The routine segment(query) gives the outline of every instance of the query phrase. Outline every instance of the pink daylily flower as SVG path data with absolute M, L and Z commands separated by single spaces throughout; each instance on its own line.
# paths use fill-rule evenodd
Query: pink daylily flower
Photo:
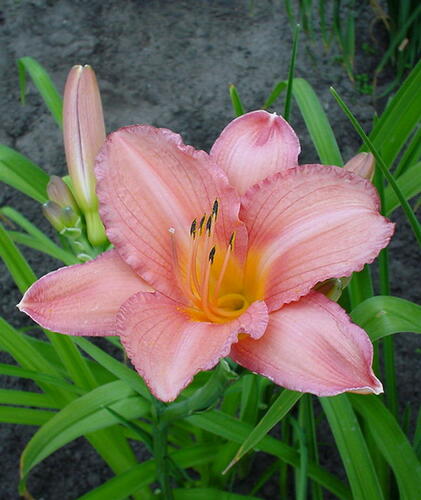
M 372 371 L 372 345 L 366 333 L 351 321 L 342 309 L 324 295 L 313 290 L 316 284 L 328 279 L 347 276 L 373 261 L 380 250 L 388 244 L 394 225 L 380 215 L 377 192 L 370 183 L 357 175 L 335 166 L 309 165 L 298 166 L 299 142 L 293 130 L 283 118 L 263 111 L 255 111 L 236 119 L 226 127 L 208 154 L 185 145 L 179 136 L 168 130 L 142 125 L 122 128 L 109 136 L 97 159 L 97 191 L 102 219 L 114 248 L 91 262 L 60 269 L 41 278 L 26 293 L 18 307 L 45 328 L 71 335 L 119 335 L 132 362 L 155 396 L 164 401 L 173 401 L 198 371 L 211 369 L 225 356 L 289 389 L 326 396 L 348 391 L 380 394 L 383 387 Z

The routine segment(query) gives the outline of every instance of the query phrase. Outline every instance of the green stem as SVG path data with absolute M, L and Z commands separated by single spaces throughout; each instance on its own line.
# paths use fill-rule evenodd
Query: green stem
M 167 406 L 164 410 L 161 418 L 162 422 L 169 423 L 177 419 L 184 418 L 189 416 L 198 411 L 204 411 L 215 405 L 218 400 L 223 396 L 227 385 L 235 379 L 236 375 L 230 369 L 228 364 L 225 360 L 221 360 L 219 364 L 214 370 L 211 376 L 205 385 L 199 389 L 190 397 Z
M 170 463 L 168 455 L 168 445 L 167 441 L 168 435 L 168 424 L 161 421 L 160 419 L 159 410 L 156 424 L 154 425 L 153 436 L 153 445 L 154 457 L 157 467 L 157 477 L 161 487 L 162 493 L 163 500 L 173 500 L 170 472 Z

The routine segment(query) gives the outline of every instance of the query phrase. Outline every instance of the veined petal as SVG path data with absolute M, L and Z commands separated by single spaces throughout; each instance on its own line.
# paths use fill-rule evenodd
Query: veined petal
M 122 306 L 117 319 L 119 335 L 135 368 L 144 379 L 153 394 L 163 401 L 172 401 L 190 382 L 195 374 L 203 370 L 208 370 L 215 366 L 219 360 L 230 352 L 231 345 L 238 340 L 238 333 L 247 333 L 258 339 L 264 332 L 268 321 L 267 309 L 264 302 L 256 302 L 249 307 L 246 312 L 234 321 L 222 324 L 192 321 L 180 304 L 156 292 L 151 294 L 139 293 L 132 297 Z
M 265 288 L 258 298 L 264 298 L 271 311 L 308 293 L 316 283 L 331 278 L 348 276 L 354 271 L 360 271 L 364 264 L 372 262 L 382 248 L 387 246 L 395 226 L 380 215 L 378 197 L 374 187 L 367 181 L 338 167 L 317 165 L 304 165 L 276 175 L 251 188 L 244 197 L 240 216 L 249 231 L 249 259 L 253 261 L 253 271 L 248 279 L 255 280 L 258 275 L 259 286 Z M 259 287 L 252 282 L 247 285 L 248 290 Z
M 214 164 L 206 153 L 183 144 L 181 137 L 168 130 L 139 125 L 122 129 L 110 135 L 98 158 L 97 166 L 98 194 L 100 201 L 100 211 L 109 238 L 125 261 L 145 280 L 164 294 L 181 300 L 182 296 L 174 276 L 174 239 L 178 258 L 182 259 L 191 243 L 190 228 L 193 220 L 211 212 L 215 198 L 219 202 L 218 222 L 216 229 L 217 238 L 227 243 L 234 230 L 238 238 L 237 252 L 245 253 L 245 230 L 238 220 L 239 198 L 229 183 L 223 171 Z
M 147 292 L 152 290 L 119 256 L 115 250 L 110 250 L 92 261 L 59 269 L 46 275 L 33 284 L 25 293 L 18 307 L 43 327 L 57 332 L 74 335 L 88 335 L 97 336 L 116 335 L 115 319 L 121 305 L 132 295 L 140 291 Z
M 375 376 L 371 368 L 373 354 L 372 345 L 366 333 L 359 327 L 351 322 L 345 312 L 336 304 L 321 294 L 313 292 L 294 303 L 289 304 L 270 314 L 268 327 L 262 338 L 255 340 L 245 338 L 232 347 L 231 356 L 236 362 L 253 371 L 268 377 L 276 383 L 291 390 L 313 393 L 318 396 L 332 396 L 347 391 L 378 394 L 383 391 L 382 384 Z
M 298 138 L 288 122 L 281 117 L 261 110 L 248 113 L 235 119 L 224 129 L 212 148 L 210 155 L 226 173 L 230 182 L 240 194 L 244 194 L 249 187 L 275 173 L 289 168 L 297 166 L 297 161 L 300 151 L 300 147 Z

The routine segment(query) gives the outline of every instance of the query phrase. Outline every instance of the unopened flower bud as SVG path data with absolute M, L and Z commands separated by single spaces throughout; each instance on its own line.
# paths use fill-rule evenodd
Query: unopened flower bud
M 324 281 L 317 284 L 314 289 L 319 292 L 323 294 L 331 300 L 337 302 L 341 296 L 344 289 L 348 286 L 350 279 L 348 276 L 343 278 L 336 278 L 328 279 Z
M 67 228 L 75 228 L 80 226 L 80 218 L 76 212 L 69 206 L 65 206 L 67 207 L 62 208 L 62 219 L 64 223 Z
M 62 231 L 66 227 L 62 219 L 62 208 L 55 202 L 50 200 L 42 205 L 42 210 L 45 217 L 58 232 Z
M 88 239 L 94 245 L 100 245 L 106 241 L 106 237 L 104 227 L 98 213 L 98 201 L 95 190 L 96 181 L 94 172 L 95 158 L 105 140 L 105 128 L 100 95 L 95 74 L 91 67 L 78 65 L 73 67 L 69 74 L 65 87 L 63 116 L 64 142 L 67 162 L 70 176 L 72 180 L 73 192 L 77 202 L 85 217 L 87 228 Z
M 356 174 L 363 178 L 367 180 L 372 181 L 374 176 L 375 170 L 375 160 L 374 156 L 370 153 L 359 153 L 348 161 L 344 166 L 346 170 Z
M 51 224 L 58 232 L 62 232 L 66 229 L 72 229 L 77 228 L 77 230 L 80 234 L 80 217 L 70 206 L 62 207 L 54 201 L 50 200 L 42 205 L 42 210 L 44 215 Z
M 47 190 L 48 198 L 62 207 L 62 208 L 69 207 L 76 213 L 79 213 L 79 209 L 75 200 L 69 188 L 64 181 L 60 177 L 53 175 L 50 180 L 47 186 Z

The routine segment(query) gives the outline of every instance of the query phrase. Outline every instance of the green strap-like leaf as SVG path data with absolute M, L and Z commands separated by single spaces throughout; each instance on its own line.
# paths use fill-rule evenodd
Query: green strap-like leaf
M 56 244 L 25 217 L 16 210 L 11 207 L 5 206 L 0 209 L 0 214 L 9 219 L 26 231 L 29 235 L 8 231 L 12 239 L 17 242 L 21 242 L 39 250 L 56 258 L 63 261 L 67 265 L 79 263 L 78 259 L 64 250 Z
M 26 90 L 26 72 L 30 75 L 31 79 L 43 98 L 45 103 L 52 114 L 59 127 L 62 127 L 62 99 L 50 77 L 44 68 L 34 59 L 30 57 L 24 57 L 17 60 L 19 76 L 19 82 L 22 102 L 24 103 Z
M 402 85 L 378 121 L 370 135 L 370 139 L 381 155 L 387 165 L 392 165 L 399 153 L 401 149 L 408 139 L 410 135 L 419 122 L 419 117 L 421 106 L 421 93 L 419 90 L 421 87 L 421 59 Z
M 42 169 L 27 158 L 14 150 L 3 145 L 0 145 L 0 181 L 5 183 L 20 191 L 30 197 L 41 203 L 47 202 L 46 186 L 49 180 L 49 176 Z
M 321 163 L 329 165 L 342 165 L 343 163 L 341 155 L 336 140 L 329 122 L 321 104 L 311 85 L 306 80 L 299 78 L 295 78 L 293 85 L 293 93 L 298 105 L 313 143 L 319 156 Z
M 124 364 L 118 361 L 108 354 L 84 338 L 79 337 L 75 337 L 74 340 L 79 346 L 81 348 L 111 373 L 120 379 L 125 381 L 130 387 L 143 397 L 149 400 L 150 396 L 150 393 L 143 381 L 135 371 Z
M 403 196 L 408 200 L 421 193 L 421 162 L 418 162 L 408 169 L 397 178 L 396 182 Z M 389 184 L 384 191 L 384 211 L 385 215 L 390 215 L 394 210 L 400 206 L 400 202 L 394 190 L 393 190 Z
M 0 256 L 4 262 L 20 291 L 23 293 L 37 278 L 21 253 L 11 239 L 4 228 L 0 223 Z
M 257 446 L 258 444 L 277 423 L 288 413 L 303 394 L 285 389 L 284 389 L 272 405 L 241 446 L 227 468 L 228 469 L 241 459 L 245 454 Z
M 320 398 L 323 409 L 327 417 L 346 471 L 353 495 L 354 499 L 365 500 L 379 500 L 383 499 L 383 493 L 376 474 L 372 460 L 358 422 L 351 405 L 345 394 L 328 398 Z
M 55 412 L 46 410 L 42 410 L 23 408 L 12 407 L 8 406 L 0 406 L 0 422 L 4 423 L 8 423 L 24 425 L 34 425 L 39 426 L 44 424 L 50 420 L 55 414 Z
M 351 318 L 367 332 L 373 342 L 388 335 L 401 332 L 421 333 L 421 306 L 401 298 L 389 296 L 377 296 L 368 299 L 358 305 L 351 313 Z
M 13 376 L 29 379 L 35 381 L 33 382 L 38 382 L 56 385 L 59 387 L 64 389 L 68 392 L 78 394 L 83 394 L 85 391 L 82 389 L 70 384 L 61 378 L 50 375 L 40 372 L 32 370 L 28 370 L 17 366 L 0 363 L 0 374 L 4 375 Z M 3 348 L 0 337 L 0 348 Z
M 48 394 L 44 394 L 26 391 L 15 390 L 9 389 L 0 389 L 0 404 L 8 404 L 24 406 L 30 406 L 44 408 L 58 408 L 59 406 Z
M 235 116 L 238 117 L 246 113 L 240 97 L 237 88 L 232 83 L 229 87 L 229 92 L 234 113 Z
M 368 426 L 377 446 L 392 469 L 395 475 L 399 489 L 401 500 L 412 500 L 419 497 L 421 472 L 421 465 L 416 456 L 410 444 L 396 420 L 391 413 L 384 405 L 378 397 L 374 396 L 366 396 L 348 395 L 349 398 L 357 412 L 363 417 L 364 421 Z
M 145 415 L 150 405 L 141 399 L 123 381 L 115 381 L 97 388 L 73 401 L 58 413 L 33 436 L 23 452 L 21 460 L 22 475 L 24 479 L 35 465 L 65 444 L 78 437 L 120 422 L 103 406 L 108 406 L 114 409 L 126 419 L 132 419 Z M 120 450 L 112 450 L 114 454 L 118 454 Z
M 33 249 L 50 256 L 60 261 L 66 265 L 72 265 L 80 262 L 75 256 L 59 247 L 60 246 L 54 244 L 50 245 L 46 245 L 40 241 L 29 235 L 16 231 L 7 231 L 7 233 L 13 242 Z
M 297 53 L 298 41 L 300 29 L 300 25 L 297 24 L 294 31 L 293 45 L 292 47 L 289 68 L 288 75 L 288 79 L 284 109 L 284 115 L 285 120 L 289 121 L 290 112 L 291 110 L 293 89 L 294 83 L 295 66 Z
M 228 492 L 214 488 L 205 488 L 183 489 L 179 488 L 174 490 L 174 500 L 258 500 L 258 498 L 253 496 L 244 495 L 233 493 Z
M 400 160 L 398 165 L 394 171 L 393 174 L 397 179 L 410 167 L 416 163 L 421 159 L 421 125 L 415 132 L 411 139 L 402 156 Z
M 333 88 L 331 88 L 331 92 L 341 108 L 349 119 L 357 133 L 358 133 L 368 149 L 374 156 L 381 173 L 389 183 L 396 195 L 405 213 L 419 244 L 421 245 L 421 226 L 411 207 L 401 192 L 393 176 L 390 172 L 384 159 L 375 146 L 373 141 L 368 137 L 361 126 L 348 107 Z
M 105 500 L 103 499 L 121 500 L 125 499 L 130 495 L 156 480 L 156 465 L 154 460 L 149 460 L 135 466 L 131 469 L 111 479 L 99 487 L 87 493 L 77 500 Z M 212 462 L 218 454 L 219 448 L 219 444 L 198 444 L 190 447 L 181 449 L 171 453 L 171 457 L 178 466 L 184 468 L 195 467 Z
M 214 409 L 213 411 L 188 417 L 186 421 L 213 434 L 220 436 L 230 441 L 241 444 L 246 440 L 253 430 L 253 427 L 235 418 Z M 313 462 L 309 461 L 308 466 L 308 476 L 341 499 L 351 499 L 350 491 L 341 481 L 321 467 Z M 300 466 L 300 458 L 298 453 L 295 449 L 276 439 L 266 434 L 256 447 L 260 450 L 275 456 L 295 467 Z

